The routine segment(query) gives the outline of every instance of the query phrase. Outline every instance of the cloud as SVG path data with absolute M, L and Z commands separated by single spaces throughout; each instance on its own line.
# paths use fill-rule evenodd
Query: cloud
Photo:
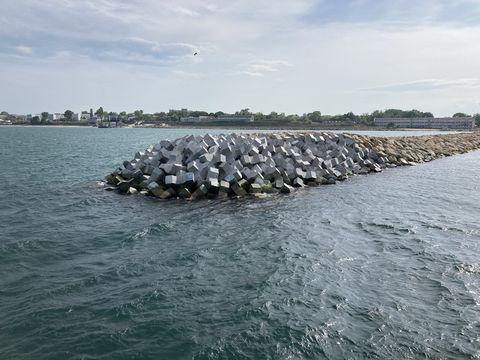
M 475 0 L 433 0 L 413 2 L 409 0 L 386 0 L 382 1 L 372 0 L 342 0 L 338 1 L 320 1 L 313 5 L 310 11 L 304 15 L 304 19 L 312 23 L 370 23 L 374 22 L 381 23 L 413 24 L 418 25 L 419 23 L 438 24 L 446 23 L 464 26 L 468 24 L 473 25 L 477 24 L 480 16 L 480 3 Z
M 245 71 L 240 72 L 250 76 L 259 77 L 264 77 L 267 73 L 278 72 L 283 68 L 292 66 L 288 61 L 282 60 L 275 60 L 260 59 L 251 61 L 247 66 Z
M 20 45 L 21 46 L 17 46 L 15 49 L 19 54 L 24 55 L 31 55 L 33 52 L 33 48 L 28 46 Z
M 199 17 L 200 15 L 200 13 L 194 10 L 189 9 L 184 7 L 178 6 L 174 6 L 176 7 L 167 7 L 168 11 L 169 11 L 175 14 L 180 15 L 191 17 Z
M 364 91 L 385 92 L 419 92 L 439 90 L 443 90 L 453 88 L 476 88 L 480 87 L 480 78 L 464 78 L 462 79 L 425 79 L 413 81 L 386 85 L 364 89 Z

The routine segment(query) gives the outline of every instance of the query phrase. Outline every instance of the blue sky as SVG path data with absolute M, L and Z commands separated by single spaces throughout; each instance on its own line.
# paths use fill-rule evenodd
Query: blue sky
M 241 0 L 82 0 L 2 0 L 0 19 L 0 110 L 22 113 L 71 110 L 78 111 L 102 105 L 106 110 L 129 111 L 140 109 L 149 112 L 180 108 L 233 111 L 247 107 L 255 111 L 297 113 L 319 110 L 324 113 L 367 112 L 391 107 L 431 111 L 438 115 L 450 115 L 457 111 L 480 112 L 480 1 L 464 0 L 383 0 Z

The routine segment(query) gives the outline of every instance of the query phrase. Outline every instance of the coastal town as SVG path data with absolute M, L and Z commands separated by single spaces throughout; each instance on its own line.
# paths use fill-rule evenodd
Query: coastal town
M 469 115 L 464 113 L 457 113 L 449 117 L 434 117 L 433 113 L 414 110 L 407 111 L 394 109 L 390 109 L 357 115 L 351 112 L 340 115 L 325 115 L 318 111 L 298 115 L 273 112 L 266 114 L 259 112 L 253 113 L 247 108 L 231 114 L 220 111 L 213 113 L 183 109 L 165 112 L 145 113 L 142 109 L 131 112 L 109 112 L 100 107 L 96 110 L 76 112 L 69 110 L 62 112 L 43 112 L 36 114 L 11 114 L 5 111 L 0 112 L 0 125 L 88 126 L 102 128 L 135 127 L 231 127 L 254 128 L 286 128 L 313 129 L 317 128 L 330 129 L 369 129 L 373 128 L 388 129 L 427 129 L 450 130 L 470 130 L 480 127 L 480 114 Z

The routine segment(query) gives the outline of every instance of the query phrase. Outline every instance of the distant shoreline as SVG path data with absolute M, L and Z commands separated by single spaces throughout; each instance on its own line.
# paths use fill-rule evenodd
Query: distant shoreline
M 105 129 L 119 129 L 123 128 L 136 129 L 205 129 L 236 130 L 256 130 L 260 131 L 264 130 L 295 131 L 377 131 L 427 131 L 464 132 L 479 131 L 479 129 L 453 129 L 399 128 L 392 129 L 390 128 L 386 128 L 362 126 L 338 127 L 319 127 L 313 126 L 309 127 L 293 126 L 244 126 L 222 125 L 175 125 L 173 126 L 127 126 L 107 128 Z M 7 125 L 0 125 L 0 128 L 16 127 L 49 128 L 97 128 L 89 125 L 76 125 L 62 124 L 40 125 L 18 124 L 11 124 Z

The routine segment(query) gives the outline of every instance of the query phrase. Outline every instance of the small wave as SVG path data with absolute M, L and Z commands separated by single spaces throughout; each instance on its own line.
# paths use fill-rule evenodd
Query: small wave
M 154 235 L 166 233 L 173 232 L 174 230 L 172 226 L 166 223 L 157 223 L 148 226 L 128 237 L 128 241 L 136 241 L 149 237 L 150 235 Z
M 365 222 L 359 222 L 355 225 L 365 232 L 371 234 L 377 234 L 376 230 L 387 231 L 394 234 L 416 234 L 415 230 L 412 228 L 398 227 L 391 224 L 372 222 L 363 223 Z
M 424 221 L 420 221 L 421 226 L 425 227 L 423 228 L 438 230 L 445 232 L 449 231 L 461 233 L 466 233 L 469 231 L 467 230 L 461 229 L 459 228 L 446 226 L 444 225 L 440 225 L 433 223 L 426 222 Z

